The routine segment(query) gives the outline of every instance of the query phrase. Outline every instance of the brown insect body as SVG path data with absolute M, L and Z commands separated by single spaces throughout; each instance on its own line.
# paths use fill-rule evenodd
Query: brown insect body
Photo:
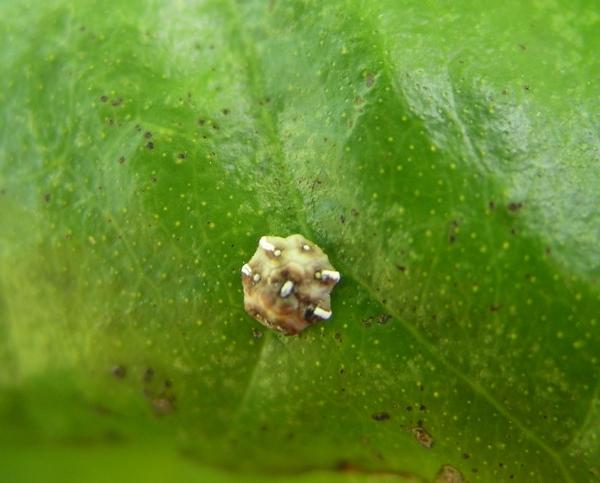
M 264 236 L 260 240 L 258 249 L 250 261 L 242 267 L 242 279 L 244 290 L 244 304 L 247 312 L 264 325 L 288 335 L 295 335 L 317 321 L 331 318 L 330 292 L 340 278 L 339 272 L 334 269 L 325 253 L 316 245 L 297 233 L 285 238 L 273 236 Z

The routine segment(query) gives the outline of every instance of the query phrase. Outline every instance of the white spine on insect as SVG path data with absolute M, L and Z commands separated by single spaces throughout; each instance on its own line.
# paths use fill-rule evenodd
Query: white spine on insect
M 317 321 L 329 319 L 332 315 L 330 303 L 330 294 L 333 288 L 340 280 L 340 273 L 334 269 L 325 253 L 316 245 L 297 233 L 286 238 L 271 236 L 260 237 L 258 249 L 251 260 L 241 268 L 244 291 L 244 303 L 246 311 L 264 325 L 288 335 L 296 334 Z

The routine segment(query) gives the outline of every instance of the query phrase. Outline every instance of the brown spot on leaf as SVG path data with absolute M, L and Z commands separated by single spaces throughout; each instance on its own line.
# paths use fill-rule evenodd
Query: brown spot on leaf
M 512 212 L 516 212 L 520 210 L 522 207 L 523 206 L 521 202 L 510 202 L 507 206 L 508 210 Z
M 145 369 L 143 376 L 143 381 L 144 383 L 148 383 L 151 382 L 154 376 L 154 369 L 151 367 L 149 367 Z
M 434 444 L 434 440 L 431 434 L 424 428 L 422 424 L 418 424 L 418 425 L 412 428 L 411 431 L 415 438 L 418 443 L 423 447 L 428 449 L 432 448 Z
M 380 412 L 379 412 L 372 414 L 372 419 L 379 422 L 389 420 L 391 417 L 389 413 L 384 411 Z
M 165 397 L 157 397 L 152 399 L 151 400 L 151 405 L 154 411 L 157 416 L 161 416 L 169 414 L 173 412 L 175 408 L 174 406 L 174 402 L 171 398 Z
M 448 242 L 452 244 L 456 241 L 459 230 L 459 222 L 456 220 L 452 220 L 449 226 L 448 231 Z
M 383 313 L 377 317 L 377 320 L 378 324 L 383 325 L 387 324 L 388 321 L 392 318 L 391 315 Z
M 118 379 L 122 379 L 126 376 L 126 372 L 127 372 L 125 367 L 121 365 L 116 365 L 118 366 L 114 366 L 111 370 L 112 375 Z
M 446 464 L 441 467 L 436 476 L 434 483 L 462 483 L 466 482 L 465 478 L 460 471 L 456 468 L 450 465 Z

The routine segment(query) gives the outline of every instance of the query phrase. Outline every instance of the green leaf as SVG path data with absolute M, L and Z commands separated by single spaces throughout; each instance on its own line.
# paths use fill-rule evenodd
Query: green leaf
M 3 481 L 56 480 L 99 481 L 110 466 L 118 482 L 144 473 L 149 479 L 214 480 L 295 479 L 299 481 L 452 480 L 438 473 L 448 464 L 470 481 L 587 481 L 600 479 L 600 408 L 599 383 L 600 245 L 599 16 L 594 2 L 480 2 L 314 1 L 74 2 L 54 0 L 0 4 L 0 387 L 0 473 Z M 333 293 L 333 319 L 287 339 L 264 329 L 244 313 L 239 270 L 264 234 L 287 235 L 298 231 L 324 248 L 344 279 Z

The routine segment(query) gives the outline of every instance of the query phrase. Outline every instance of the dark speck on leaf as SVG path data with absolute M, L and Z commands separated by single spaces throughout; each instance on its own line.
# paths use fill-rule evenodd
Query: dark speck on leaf
M 152 133 L 150 131 L 148 131 L 144 133 L 144 137 L 147 139 L 153 138 L 151 137 L 153 136 Z
M 117 378 L 119 379 L 123 379 L 126 375 L 126 369 L 125 367 L 121 365 L 116 365 L 118 366 L 113 367 L 111 371 L 112 375 Z
M 120 163 L 118 164 L 123 164 L 125 162 L 125 158 L 124 156 L 120 156 L 118 162 Z
M 215 130 L 219 130 L 219 125 L 216 123 L 212 123 L 212 128 Z
M 224 115 L 228 115 L 230 112 L 230 110 L 228 108 L 224 108 L 223 110 L 222 108 L 222 112 Z
M 153 142 L 149 142 L 146 144 L 146 148 L 150 150 L 154 149 L 154 144 Z
M 391 318 L 392 317 L 388 314 L 381 313 L 377 318 L 377 320 L 378 324 L 383 325 L 387 324 Z
M 199 118 L 197 122 L 198 122 L 198 125 L 203 126 L 206 122 L 206 120 L 202 118 Z
M 263 332 L 255 328 L 252 328 L 251 334 L 254 339 L 259 339 L 263 336 Z
M 376 421 L 385 421 L 390 419 L 391 417 L 389 413 L 385 412 L 377 412 L 372 415 L 372 419 L 373 419 Z
M 344 224 L 346 219 L 344 215 L 342 215 L 344 214 L 340 215 L 340 221 L 343 225 Z
M 508 205 L 508 209 L 513 212 L 515 212 L 519 211 L 522 207 L 523 206 L 521 202 L 510 202 Z
M 468 453 L 463 453 L 462 457 L 464 458 L 462 459 L 468 459 L 470 458 L 470 454 Z
M 50 202 L 51 198 L 51 194 L 50 193 L 46 193 L 43 198 L 46 203 Z
M 180 152 L 182 153 L 178 153 L 177 156 L 178 159 L 186 159 L 187 157 L 187 153 L 185 152 Z
M 154 376 L 154 369 L 150 367 L 148 367 L 144 372 L 143 379 L 144 383 L 148 383 L 151 382 Z
M 116 107 L 121 105 L 123 101 L 124 100 L 120 97 L 112 101 L 112 106 Z
M 103 94 L 100 98 L 100 101 L 103 102 L 107 102 L 108 100 L 108 96 L 104 95 Z
M 402 265 L 396 264 L 396 267 L 400 272 L 405 273 L 407 269 L 406 267 Z

